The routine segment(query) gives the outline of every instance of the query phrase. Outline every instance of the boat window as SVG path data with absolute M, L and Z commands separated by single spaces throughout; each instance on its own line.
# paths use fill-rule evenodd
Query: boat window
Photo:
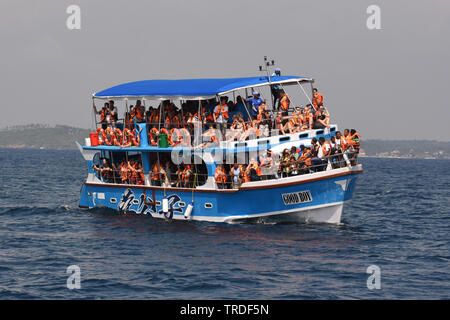
M 317 132 L 316 130 L 316 135 L 320 135 L 324 134 L 324 130 L 318 130 Z
M 281 142 L 285 141 L 289 141 L 290 139 L 290 137 L 283 137 L 279 138 L 280 143 Z
M 336 131 L 336 127 L 332 127 L 330 130 L 330 132 L 332 132 Z
M 306 138 L 310 135 L 307 133 L 303 133 L 305 134 L 300 134 L 299 137 L 299 139 Z

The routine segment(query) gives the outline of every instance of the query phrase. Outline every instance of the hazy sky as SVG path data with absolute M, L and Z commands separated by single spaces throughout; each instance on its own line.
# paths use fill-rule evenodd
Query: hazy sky
M 411 1 L 351 0 L 333 1 L 267 0 L 188 0 L 115 1 L 99 0 L 47 0 L 43 1 L 1 0 L 0 5 L 0 42 L 1 46 L 0 75 L 1 111 L 0 126 L 35 123 L 64 124 L 87 128 L 92 125 L 91 94 L 121 83 L 146 79 L 173 78 L 232 77 L 259 75 L 257 68 L 264 55 L 274 58 L 284 74 L 309 76 L 314 78 L 335 123 L 341 128 L 349 127 L 358 129 L 363 138 L 406 139 L 432 139 L 450 141 L 450 111 L 448 97 L 450 89 L 450 0 Z M 366 8 L 373 3 L 381 7 L 381 30 L 368 30 Z M 71 3 L 81 7 L 81 30 L 68 30 L 66 9 Z

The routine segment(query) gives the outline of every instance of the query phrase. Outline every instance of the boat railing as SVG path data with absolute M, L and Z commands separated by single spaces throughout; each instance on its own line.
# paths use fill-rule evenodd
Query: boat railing
M 247 165 L 240 165 L 241 169 L 239 177 L 234 177 L 232 173 L 233 165 L 229 165 L 230 167 L 222 178 L 217 179 L 205 173 L 190 172 L 189 175 L 181 171 L 173 172 L 168 176 L 163 172 L 156 173 L 152 172 L 148 172 L 149 184 L 145 185 L 145 178 L 142 170 L 130 170 L 124 173 L 116 167 L 99 171 L 95 176 L 104 183 L 109 183 L 127 185 L 163 187 L 169 189 L 194 189 L 204 185 L 210 178 L 214 178 L 215 184 L 215 189 L 239 189 L 243 183 L 250 182 L 260 182 L 270 180 L 281 180 L 292 177 L 312 174 L 320 172 L 329 171 L 354 166 L 358 164 L 358 150 L 350 149 L 344 152 L 340 151 L 328 156 L 321 158 L 313 157 L 306 160 L 284 161 L 281 159 L 273 163 L 271 167 L 257 165 L 252 175 L 252 164 Z

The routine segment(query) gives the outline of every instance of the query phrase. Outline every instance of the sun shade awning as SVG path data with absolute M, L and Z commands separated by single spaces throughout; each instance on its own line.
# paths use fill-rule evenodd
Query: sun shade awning
M 169 80 L 146 80 L 127 83 L 115 86 L 105 90 L 95 93 L 94 98 L 106 99 L 119 98 L 137 98 L 164 99 L 205 99 L 241 89 L 258 87 L 270 84 L 267 77 L 247 77 L 245 78 L 207 79 L 191 79 Z M 274 76 L 270 78 L 272 84 L 295 84 L 299 82 L 312 82 L 312 78 L 293 76 Z

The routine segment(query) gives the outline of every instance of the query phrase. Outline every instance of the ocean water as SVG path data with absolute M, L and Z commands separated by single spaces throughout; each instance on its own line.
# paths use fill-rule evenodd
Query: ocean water
M 353 200 L 345 206 L 342 225 L 294 224 L 249 224 L 231 225 L 200 222 L 166 221 L 139 215 L 124 215 L 104 209 L 84 210 L 78 208 L 80 187 L 87 173 L 86 165 L 78 151 L 26 150 L 1 149 L 0 157 L 0 299 L 383 299 L 450 299 L 450 248 L 449 244 L 450 208 L 450 160 L 381 159 L 367 158 L 361 159 L 365 172 L 359 176 Z M 80 266 L 81 289 L 67 289 L 67 268 L 72 265 Z M 368 290 L 367 266 L 379 266 L 381 289 Z

